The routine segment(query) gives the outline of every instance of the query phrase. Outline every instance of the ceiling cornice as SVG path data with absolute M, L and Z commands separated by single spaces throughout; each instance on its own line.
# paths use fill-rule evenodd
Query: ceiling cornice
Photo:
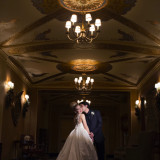
M 157 62 L 154 66 L 154 67 L 149 70 L 148 73 L 145 74 L 142 78 L 140 82 L 138 83 L 137 88 L 138 90 L 142 90 L 141 89 L 149 79 L 153 77 L 153 75 L 159 71 L 160 69 L 160 60 L 157 60 Z
M 28 79 L 19 68 L 20 67 L 17 67 L 9 58 L 8 60 L 8 56 L 1 50 L 0 51 L 0 58 L 14 71 L 18 76 L 27 86 L 31 88 L 32 86 L 32 85 L 29 81 Z
M 94 42 L 90 48 L 89 46 L 89 50 L 92 49 L 103 49 L 115 51 L 131 52 L 137 54 L 143 54 L 155 56 L 160 56 L 160 47 L 158 46 L 148 45 L 140 44 L 140 43 L 115 41 L 99 41 L 95 43 Z M 84 49 L 82 48 L 77 48 L 75 44 L 74 46 L 74 43 L 61 42 L 53 41 L 44 41 L 42 42 L 34 42 L 21 44 L 11 45 L 4 45 L 0 47 L 3 49 L 8 49 L 8 54 L 14 55 L 27 53 L 34 52 L 38 52 L 55 50 L 70 49 Z

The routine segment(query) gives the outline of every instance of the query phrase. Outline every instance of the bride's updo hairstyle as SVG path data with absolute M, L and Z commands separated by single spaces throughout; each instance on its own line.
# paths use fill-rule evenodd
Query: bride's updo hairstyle
M 78 105 L 80 105 L 76 102 L 74 101 L 70 103 L 71 110 L 72 109 L 75 113 L 75 110 L 77 106 Z

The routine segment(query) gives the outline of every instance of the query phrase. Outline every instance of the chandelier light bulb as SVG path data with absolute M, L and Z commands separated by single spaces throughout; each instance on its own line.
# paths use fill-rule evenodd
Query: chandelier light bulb
M 90 81 L 86 80 L 86 84 L 89 84 L 89 82 Z
M 81 82 L 80 78 L 78 81 L 79 85 Z
M 92 17 L 90 13 L 87 13 L 85 16 L 86 21 L 89 22 L 92 20 Z
M 78 35 L 81 31 L 81 30 L 80 26 L 76 26 L 75 31 Z
M 78 78 L 76 78 L 74 80 L 76 84 L 78 82 Z
M 75 22 L 77 22 L 77 15 L 75 14 L 74 13 L 71 17 L 71 21 L 74 25 Z
M 91 83 L 95 82 L 94 81 L 94 79 L 91 79 Z
M 91 32 L 95 31 L 95 25 L 93 24 L 92 23 L 89 29 Z
M 65 27 L 68 29 L 72 28 L 71 27 L 71 21 L 67 21 Z
M 78 79 L 82 81 L 82 77 L 78 77 L 80 78 Z
M 91 78 L 89 77 L 87 77 L 87 79 L 89 82 Z
M 101 20 L 100 19 L 96 19 L 95 22 L 95 26 L 100 27 L 101 25 Z

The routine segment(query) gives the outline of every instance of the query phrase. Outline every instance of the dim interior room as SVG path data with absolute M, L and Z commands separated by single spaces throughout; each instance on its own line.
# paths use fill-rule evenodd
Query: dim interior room
M 30 0 L 18 1 L 2 0 L 0 3 L 0 160 L 56 160 L 65 143 L 67 138 L 76 125 L 74 119 L 75 115 L 75 111 L 71 104 L 74 101 L 78 107 L 82 102 L 89 104 L 89 108 L 93 117 L 95 117 L 98 110 L 102 120 L 102 130 L 104 137 L 104 160 L 160 160 L 160 16 L 159 11 L 160 1 L 158 0 L 89 0 Z M 95 144 L 95 151 L 99 154 Z M 82 114 L 86 116 L 84 109 Z M 80 158 L 79 160 L 90 160 Z M 93 140 L 94 145 L 97 140 Z M 72 158 L 67 160 L 77 160 Z M 98 160 L 103 160 L 98 157 Z

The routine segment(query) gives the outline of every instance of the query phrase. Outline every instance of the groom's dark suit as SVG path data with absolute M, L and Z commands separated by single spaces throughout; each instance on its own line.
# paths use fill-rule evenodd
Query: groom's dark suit
M 89 127 L 91 133 L 92 132 L 94 135 L 94 143 L 96 147 L 98 158 L 100 160 L 104 160 L 105 151 L 104 144 L 104 137 L 102 131 L 102 120 L 100 112 L 98 111 L 89 110 L 89 112 L 87 113 L 85 113 L 85 115 L 88 127 Z

